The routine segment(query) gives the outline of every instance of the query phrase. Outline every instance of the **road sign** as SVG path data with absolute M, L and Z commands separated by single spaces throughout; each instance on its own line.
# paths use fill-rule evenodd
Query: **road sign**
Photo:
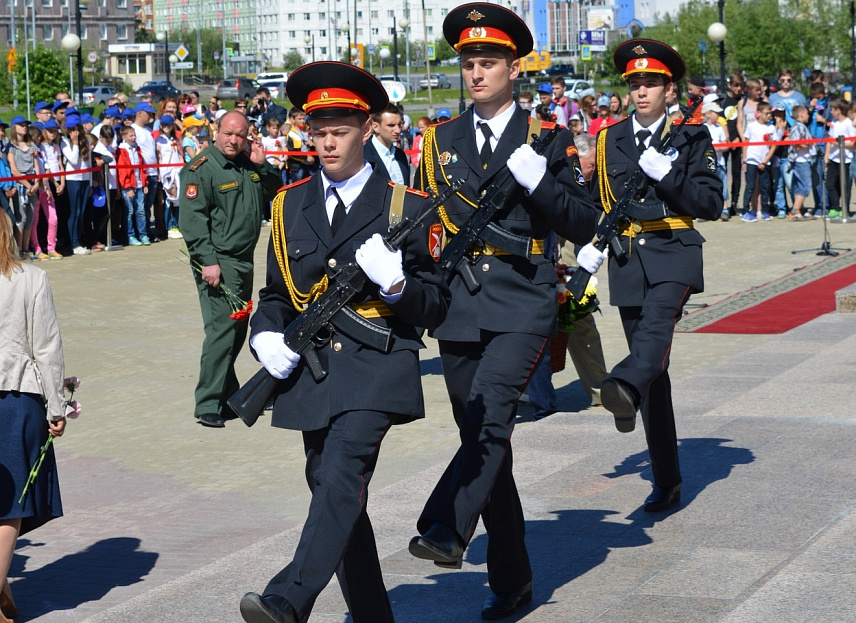
M 436 58 L 435 45 L 433 44 L 427 44 L 427 54 L 428 60 L 432 61 L 437 59 Z
M 220 56 L 220 52 L 216 50 L 213 52 L 213 56 L 214 60 L 218 60 Z
M 14 73 L 17 67 L 17 61 L 8 61 L 7 66 L 8 73 Z
M 373 53 L 375 48 L 375 45 L 373 44 L 369 44 L 368 47 L 369 53 Z
M 90 64 L 95 64 L 98 60 L 98 56 L 96 52 L 92 51 L 87 54 L 87 59 Z
M 190 69 L 194 69 L 194 61 L 188 61 L 186 62 L 179 62 L 171 64 L 171 68 L 177 70 Z
M 592 46 L 588 44 L 584 44 L 586 45 L 581 45 L 581 60 L 586 61 L 591 61 L 592 57 L 591 54 Z
M 17 60 L 17 55 L 16 51 L 14 47 L 10 47 L 10 49 L 7 55 L 6 60 L 6 61 L 10 63 L 13 62 Z
M 184 61 L 190 53 L 188 49 L 181 43 L 174 52 L 179 61 Z
M 384 80 L 380 82 L 385 89 L 391 102 L 397 103 L 403 100 L 407 91 L 405 84 L 399 81 L 389 80 Z
M 229 47 L 225 48 L 225 54 L 227 57 L 231 57 L 233 54 L 233 48 Z
M 579 33 L 579 43 L 582 45 L 590 45 L 591 51 L 606 51 L 606 31 L 602 30 L 581 30 Z

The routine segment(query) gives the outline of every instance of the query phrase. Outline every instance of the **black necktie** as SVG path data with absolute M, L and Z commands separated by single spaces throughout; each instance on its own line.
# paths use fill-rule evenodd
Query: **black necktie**
M 346 215 L 346 209 L 344 204 L 335 187 L 330 186 L 330 189 L 337 200 L 337 204 L 334 210 L 331 225 L 331 229 L 334 237 L 344 220 Z
M 647 128 L 639 131 L 635 134 L 637 141 L 637 149 L 640 155 L 642 153 L 646 150 L 645 140 L 646 141 L 650 135 L 651 137 L 651 133 Z
M 484 136 L 484 143 L 480 151 L 480 159 L 484 169 L 486 168 L 492 154 L 492 148 L 490 139 L 492 135 L 491 129 L 487 123 L 481 122 L 479 126 Z

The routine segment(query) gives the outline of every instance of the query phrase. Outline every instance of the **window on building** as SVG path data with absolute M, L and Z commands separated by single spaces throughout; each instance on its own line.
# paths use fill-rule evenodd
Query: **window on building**
M 327 47 L 325 46 L 321 46 L 319 52 L 321 56 L 325 56 L 327 53 Z
M 394 10 L 387 10 L 387 17 L 389 18 L 393 18 L 395 15 Z
M 446 8 L 442 8 L 441 11 L 441 16 L 446 16 L 448 13 L 448 9 Z
M 69 0 L 60 0 L 60 6 L 64 8 L 67 8 L 69 5 Z M 7 4 L 8 5 L 9 5 L 8 1 Z
M 361 38 L 363 35 L 363 28 L 358 28 L 356 33 L 357 37 Z
M 395 34 L 395 29 L 391 27 L 387 29 L 388 33 L 387 34 L 391 35 L 391 36 Z
M 88 39 L 88 28 L 86 25 L 82 25 L 81 28 L 81 40 L 85 40 L 84 41 Z
M 119 24 L 117 27 L 117 40 L 122 41 L 128 40 L 127 25 L 123 24 Z M 143 73 L 145 72 L 140 72 Z
M 53 0 L 41 0 L 41 6 L 44 8 L 52 8 L 53 6 Z
M 379 28 L 374 27 L 372 28 L 371 29 L 371 34 L 374 35 L 379 35 Z
M 319 19 L 321 20 L 325 20 L 326 18 L 326 13 L 324 12 L 320 12 L 319 15 Z
M 304 19 L 308 21 L 311 19 L 311 13 L 304 13 Z
M 53 25 L 43 25 L 43 41 L 52 41 L 54 37 Z
M 287 21 L 292 22 L 290 21 L 295 21 L 295 15 L 294 13 L 291 13 L 287 14 Z
M 378 18 L 379 15 L 377 14 L 380 13 L 376 10 L 372 10 L 371 12 L 370 10 L 370 16 L 373 20 L 374 19 Z
M 142 74 L 146 73 L 147 63 L 146 55 L 136 54 L 118 54 L 117 56 L 118 74 Z
M 290 39 L 295 39 L 296 37 L 296 31 L 292 30 L 287 32 Z
M 363 15 L 363 12 L 361 11 L 357 11 L 357 19 L 362 19 Z
M 433 9 L 426 9 L 426 15 L 427 17 L 431 17 L 432 15 Z
M 326 31 L 326 29 L 323 29 L 319 31 L 319 37 L 325 37 L 327 36 Z
M 105 24 L 100 24 L 99 27 L 99 37 L 101 41 L 107 40 L 107 25 Z
M 127 7 L 127 0 L 116 0 L 116 7 L 119 9 L 126 9 Z
M 433 35 L 433 26 L 427 26 L 427 34 L 431 35 L 432 33 Z
M 67 24 L 63 24 L 62 26 L 61 24 L 61 37 L 64 37 L 69 34 L 70 30 L 69 31 L 69 27 Z

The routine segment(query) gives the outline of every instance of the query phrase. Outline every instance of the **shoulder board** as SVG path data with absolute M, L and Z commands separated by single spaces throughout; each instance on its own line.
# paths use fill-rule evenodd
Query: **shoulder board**
M 691 117 L 690 119 L 685 122 L 685 125 L 700 125 L 704 122 L 702 118 Z M 672 122 L 673 125 L 679 125 L 684 124 L 683 119 L 677 119 Z
M 203 164 L 207 161 L 207 156 L 201 156 L 188 167 L 189 171 L 195 171 Z
M 558 125 L 554 122 L 542 121 L 541 126 L 542 131 L 547 131 L 551 130 Z M 533 118 L 529 116 L 529 124 L 531 125 Z M 565 126 L 559 126 L 560 128 Z
M 429 194 L 425 192 L 409 187 L 406 187 L 405 190 L 408 193 L 416 195 L 420 197 L 425 198 L 429 197 Z M 388 185 L 393 188 L 397 185 L 389 179 L 388 181 Z
M 307 182 L 311 179 L 311 176 L 284 186 L 280 188 L 278 192 L 286 191 L 287 190 L 303 184 Z

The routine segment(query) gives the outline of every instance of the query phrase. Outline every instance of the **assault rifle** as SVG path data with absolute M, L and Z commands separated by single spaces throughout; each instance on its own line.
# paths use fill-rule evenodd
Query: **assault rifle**
M 368 321 L 347 305 L 352 298 L 361 291 L 367 280 L 366 273 L 353 261 L 346 265 L 331 279 L 327 290 L 313 302 L 286 327 L 283 333 L 283 341 L 292 351 L 301 355 L 314 379 L 319 382 L 326 377 L 327 371 L 323 369 L 316 350 L 328 344 L 333 334 L 340 332 L 368 347 L 386 353 L 392 347 L 392 331 Z M 279 381 L 262 368 L 233 395 L 227 401 L 228 406 L 237 414 L 248 427 L 253 425 L 272 399 Z M 404 219 L 391 228 L 383 240 L 389 251 L 396 251 L 407 237 L 414 231 L 461 187 L 463 180 L 456 180 L 442 193 L 433 199 L 429 208 L 414 220 Z
M 478 208 L 474 210 L 464 225 L 448 242 L 442 252 L 440 266 L 449 283 L 456 272 L 460 275 L 469 292 L 475 294 L 481 286 L 476 280 L 472 271 L 472 248 L 482 248 L 487 243 L 515 255 L 530 258 L 532 250 L 532 238 L 512 234 L 495 225 L 494 221 L 502 217 L 509 199 L 520 186 L 511 173 L 506 167 L 489 186 L 479 201 Z M 542 155 L 558 133 L 558 127 L 554 127 L 542 138 L 534 135 L 530 145 L 536 154 Z
M 620 233 L 631 223 L 631 218 L 627 213 L 629 207 L 644 190 L 647 184 L 647 178 L 641 168 L 637 168 L 626 183 L 624 192 L 619 200 L 601 220 L 596 231 L 596 239 L 592 246 L 602 252 L 609 245 L 613 256 L 617 258 L 621 257 L 626 253 L 620 241 Z M 659 153 L 663 154 L 670 148 L 698 107 L 702 102 L 702 98 L 698 98 L 690 108 L 686 111 L 681 124 L 672 124 L 669 132 L 662 142 Z M 577 267 L 567 284 L 567 288 L 577 301 L 581 301 L 592 274 L 581 267 Z

